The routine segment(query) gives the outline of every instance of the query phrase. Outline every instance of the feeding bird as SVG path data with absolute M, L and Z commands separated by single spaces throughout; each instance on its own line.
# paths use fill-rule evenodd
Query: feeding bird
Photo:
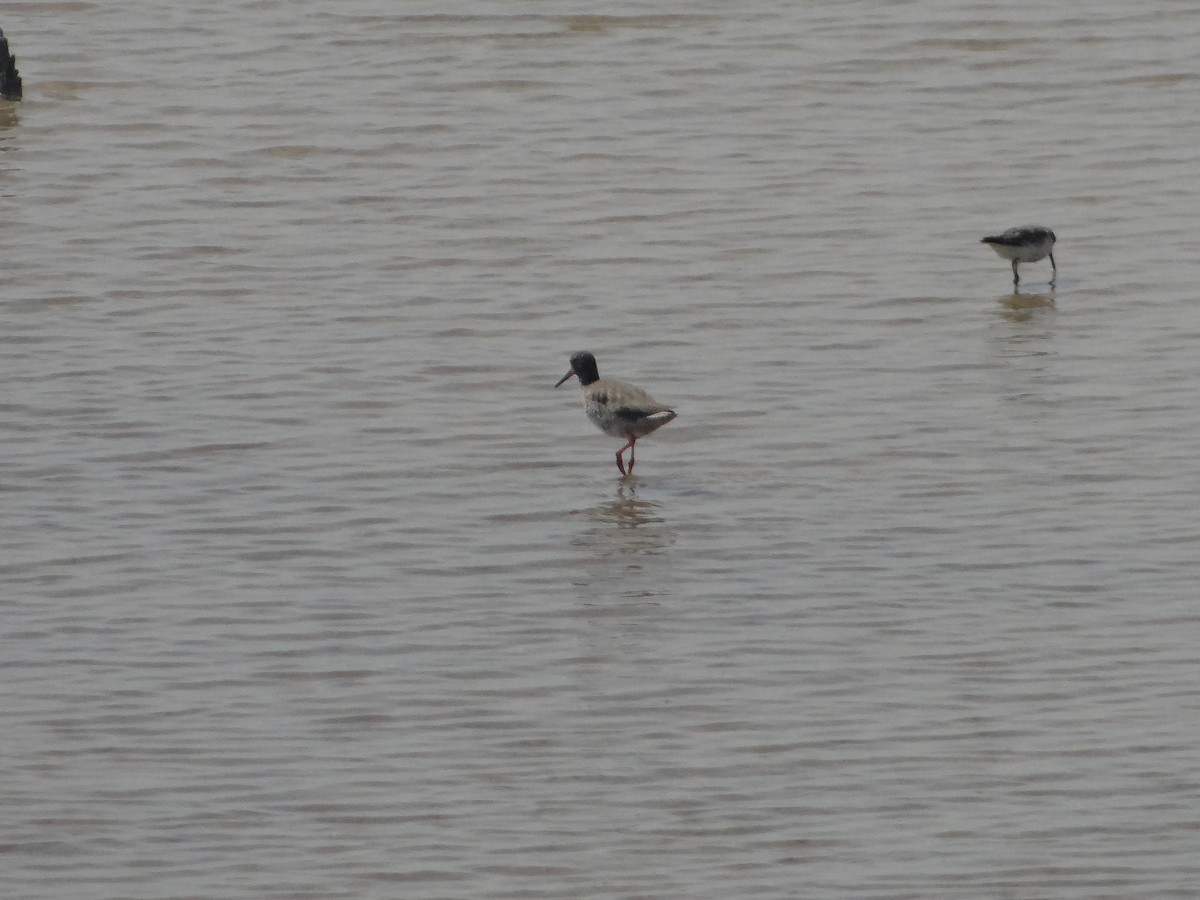
M 1031 225 L 1010 228 L 1000 234 L 983 237 L 980 241 L 989 245 L 1000 256 L 1012 262 L 1014 289 L 1019 285 L 1018 263 L 1039 261 L 1049 256 L 1052 267 L 1051 287 L 1055 283 L 1057 272 L 1053 252 L 1056 237 L 1052 229 L 1042 226 Z

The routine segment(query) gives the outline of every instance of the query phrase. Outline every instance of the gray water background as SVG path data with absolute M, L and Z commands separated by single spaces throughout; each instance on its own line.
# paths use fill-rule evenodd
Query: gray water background
M 162 4 L 6 3 L 2 20 L 26 81 L 26 101 L 0 110 L 0 454 L 0 895 L 9 898 L 1188 898 L 1200 895 L 1199 302 L 1200 10 L 1194 3 L 780 2 L 575 5 L 543 2 Z M 680 418 L 639 445 L 636 478 L 619 480 L 612 441 L 587 423 L 573 388 L 552 389 L 578 348 L 676 408 Z M 1056 290 L 1045 262 L 1023 268 L 1023 293 L 979 236 L 1030 221 L 1058 231 Z

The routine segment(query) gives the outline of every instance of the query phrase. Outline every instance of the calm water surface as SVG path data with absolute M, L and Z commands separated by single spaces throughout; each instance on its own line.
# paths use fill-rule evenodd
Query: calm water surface
M 0 22 L 20 60 L 27 100 L 0 110 L 2 459 L 0 895 L 13 898 L 1193 898 L 1200 880 L 1199 325 L 1195 223 L 1200 177 L 1200 8 L 1178 2 L 1007 5 L 984 2 L 609 4 L 308 2 L 173 6 L 10 2 Z M 637 477 L 619 480 L 611 441 L 586 422 L 575 389 L 551 387 L 579 348 L 679 410 L 679 419 L 639 445 Z M 1023 293 L 979 236 L 1031 221 L 1057 230 L 1058 288 L 1044 262 L 1023 267 Z

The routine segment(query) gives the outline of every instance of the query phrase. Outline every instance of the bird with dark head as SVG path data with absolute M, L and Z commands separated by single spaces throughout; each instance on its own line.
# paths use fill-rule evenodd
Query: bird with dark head
M 616 452 L 616 464 L 622 475 L 631 474 L 635 463 L 634 447 L 638 438 L 646 436 L 674 419 L 676 412 L 657 402 L 645 391 L 635 386 L 614 380 L 600 377 L 595 358 L 591 352 L 581 351 L 570 355 L 570 369 L 554 386 L 558 387 L 574 376 L 580 381 L 583 405 L 588 418 L 604 433 L 613 437 L 626 439 L 626 443 Z M 629 449 L 628 465 L 623 458 L 623 452 Z

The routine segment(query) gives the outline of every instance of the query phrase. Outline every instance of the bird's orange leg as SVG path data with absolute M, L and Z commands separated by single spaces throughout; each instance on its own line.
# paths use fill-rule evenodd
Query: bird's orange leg
M 622 475 L 630 474 L 632 472 L 634 461 L 633 447 L 636 440 L 636 436 L 630 434 L 628 443 L 618 450 L 616 454 L 616 460 L 617 466 Z M 630 449 L 630 457 L 628 466 L 627 468 L 622 455 L 626 449 Z

